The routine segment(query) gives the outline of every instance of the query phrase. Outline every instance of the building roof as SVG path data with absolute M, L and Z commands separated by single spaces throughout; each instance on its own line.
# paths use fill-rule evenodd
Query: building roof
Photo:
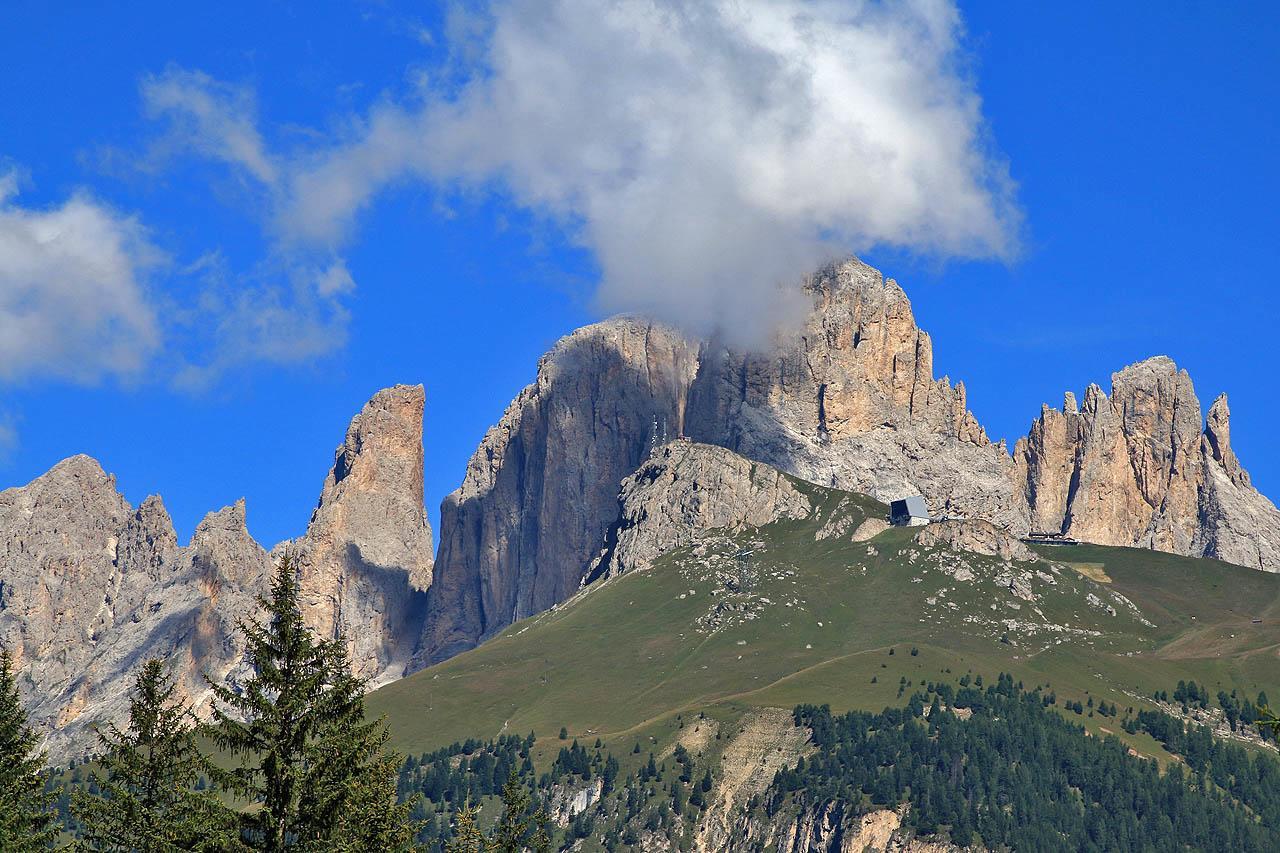
M 891 509 L 894 514 L 905 514 L 912 517 L 925 518 L 929 518 L 929 513 L 927 505 L 923 497 L 919 495 L 912 495 L 896 501 L 892 503 Z

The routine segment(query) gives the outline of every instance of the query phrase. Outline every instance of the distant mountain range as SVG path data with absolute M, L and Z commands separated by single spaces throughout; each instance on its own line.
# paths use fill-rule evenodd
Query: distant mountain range
M 163 657 L 177 668 L 184 693 L 201 708 L 207 696 L 203 675 L 235 681 L 245 670 L 234 621 L 251 617 L 273 560 L 290 551 L 298 562 L 307 622 L 325 636 L 344 635 L 356 672 L 380 685 L 449 658 L 577 595 L 585 579 L 604 580 L 650 565 L 659 555 L 694 543 L 698 531 L 812 519 L 815 503 L 805 484 L 882 501 L 922 493 L 933 513 L 974 520 L 948 547 L 972 550 L 998 537 L 1011 549 L 1030 530 L 1060 532 L 1097 545 L 1142 547 L 1189 557 L 1209 557 L 1268 572 L 1280 571 L 1280 511 L 1256 490 L 1231 448 L 1227 399 L 1219 396 L 1205 416 L 1187 374 L 1163 356 L 1113 374 L 1110 397 L 1095 385 L 1057 410 L 1046 406 L 1013 450 L 990 440 L 967 406 L 964 385 L 934 378 L 930 337 L 917 327 L 903 289 L 852 259 L 817 272 L 802 284 L 813 311 L 767 353 L 738 352 L 715 340 L 693 341 L 673 330 L 633 318 L 617 318 L 580 329 L 558 342 L 473 455 L 460 488 L 443 500 L 437 557 L 423 507 L 422 387 L 404 385 L 378 392 L 355 418 L 340 447 L 305 535 L 266 551 L 245 531 L 243 502 L 209 515 L 183 547 L 158 496 L 131 507 L 96 461 L 74 456 L 25 486 L 0 492 L 0 640 L 18 662 L 21 689 L 56 761 L 92 748 L 92 724 L 123 714 L 125 686 L 147 657 Z M 681 489 L 660 489 L 645 477 L 668 478 Z

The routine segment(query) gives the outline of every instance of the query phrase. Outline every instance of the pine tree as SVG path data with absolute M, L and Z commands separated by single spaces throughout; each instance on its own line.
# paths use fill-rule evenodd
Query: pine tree
M 58 825 L 52 807 L 55 796 L 45 791 L 41 773 L 45 756 L 37 751 L 38 738 L 27 725 L 27 719 L 20 703 L 10 654 L 5 650 L 0 652 L 0 850 L 21 852 L 48 849 L 57 837 Z
M 445 853 L 486 853 L 487 842 L 477 823 L 479 811 L 479 806 L 466 805 L 458 811 L 455 819 L 453 836 L 445 846 Z
M 268 599 L 259 599 L 268 616 L 267 624 L 242 623 L 247 640 L 247 657 L 255 672 L 241 690 L 212 684 L 216 701 L 210 733 L 216 745 L 239 761 L 232 770 L 212 769 L 216 783 L 252 805 L 239 814 L 244 836 L 254 849 L 274 852 L 300 848 L 358 850 L 370 834 L 398 845 L 414 831 L 404 808 L 394 805 L 394 758 L 384 750 L 388 735 L 383 720 L 364 720 L 364 683 L 351 674 L 341 641 L 318 641 L 303 622 L 297 600 L 299 588 L 288 556 L 278 566 Z
M 527 850 L 540 853 L 550 850 L 550 838 L 546 828 L 548 820 L 544 811 L 530 812 L 531 797 L 529 791 L 512 772 L 503 788 L 502 795 L 504 809 L 502 816 L 494 830 L 487 849 L 493 853 L 520 853 Z
M 345 823 L 345 830 L 330 849 L 363 853 L 368 850 L 383 853 L 398 853 L 415 850 L 414 837 L 421 824 L 410 817 L 411 804 L 397 802 L 396 779 L 400 763 L 399 756 L 383 749 L 388 734 L 383 726 L 378 749 L 383 755 L 353 785 L 350 799 L 351 810 Z
M 161 661 L 149 659 L 136 679 L 130 704 L 129 725 L 124 732 L 112 723 L 99 735 L 103 753 L 100 760 L 101 772 L 92 775 L 100 794 L 95 796 L 84 790 L 76 792 L 73 809 L 84 825 L 83 841 L 90 850 L 154 852 L 181 850 L 198 851 L 235 849 L 234 816 L 211 794 L 194 791 L 206 761 L 197 748 L 189 708 L 175 698 L 175 684 Z

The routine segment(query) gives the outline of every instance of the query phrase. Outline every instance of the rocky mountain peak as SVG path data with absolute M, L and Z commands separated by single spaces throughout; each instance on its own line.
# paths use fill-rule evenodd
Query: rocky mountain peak
M 1110 398 L 1096 385 L 1089 385 L 1082 410 L 1075 412 L 1067 399 L 1062 412 L 1046 407 L 1013 452 L 1034 529 L 1067 533 L 1080 539 L 1101 544 L 1150 547 L 1179 554 L 1212 556 L 1259 568 L 1280 568 L 1280 513 L 1249 485 L 1249 478 L 1229 446 L 1229 414 L 1224 396 L 1218 398 L 1205 421 L 1190 376 L 1166 356 L 1157 356 L 1131 365 L 1113 375 Z
M 214 590 L 229 586 L 240 589 L 264 590 L 270 575 L 271 562 L 265 551 L 248 533 L 245 500 L 241 498 L 232 504 L 210 513 L 198 524 L 184 555 L 204 582 Z
M 172 566 L 174 558 L 179 548 L 177 537 L 171 518 L 159 495 L 151 495 L 146 498 L 128 520 L 117 546 L 117 565 L 129 571 L 141 571 L 153 580 L 159 581 L 165 574 L 163 570 L 166 565 Z
M 423 593 L 432 582 L 433 544 L 424 504 L 423 431 L 425 392 L 422 385 L 398 385 L 376 393 L 351 421 L 342 444 L 338 447 L 304 537 L 276 548 L 293 556 L 299 577 L 300 595 L 308 623 L 324 636 L 344 637 L 356 674 L 376 680 L 398 676 L 413 651 L 419 633 L 425 605 Z
M 75 456 L 61 462 L 27 485 L 0 491 L 0 644 L 15 654 L 21 691 L 54 761 L 81 754 L 95 744 L 94 726 L 128 713 L 127 688 L 142 662 L 154 656 L 170 663 L 180 693 L 200 712 L 207 710 L 208 688 L 203 675 L 232 684 L 247 673 L 237 621 L 257 617 L 256 595 L 266 591 L 274 561 L 248 533 L 244 499 L 205 516 L 186 547 L 180 547 L 169 515 L 158 495 L 149 497 L 135 510 L 116 490 L 114 478 L 89 456 Z M 353 421 L 340 447 L 306 537 L 285 546 L 298 549 L 304 620 L 326 636 L 346 635 L 354 669 L 376 681 L 398 676 L 421 633 L 422 592 L 409 579 L 423 586 L 430 581 L 431 541 L 422 505 L 422 387 L 398 386 L 377 394 Z
M 359 553 L 359 558 L 371 566 L 404 569 L 417 589 L 424 590 L 430 585 L 434 548 L 424 506 L 424 456 L 422 435 L 425 395 L 423 386 L 398 385 L 378 392 L 350 423 L 344 442 L 336 450 L 334 464 L 322 488 L 320 499 L 309 525 L 309 536 L 344 537 Z
M 771 352 L 740 352 L 719 340 L 691 341 L 672 329 L 628 317 L 591 325 L 561 339 L 540 362 L 536 379 L 517 396 L 474 453 L 461 487 L 442 503 L 440 545 L 421 661 L 440 660 L 481 641 L 517 619 L 545 609 L 571 595 L 619 515 L 618 484 L 644 462 L 653 448 L 679 436 L 722 448 L 808 481 L 882 497 L 923 492 L 940 512 L 986 513 L 1005 526 L 1026 530 L 1026 510 L 1014 485 L 1012 461 L 1002 445 L 993 445 L 968 409 L 963 386 L 934 378 L 930 337 L 918 328 L 903 289 L 860 260 L 850 259 L 828 266 L 800 284 L 812 307 L 798 330 L 780 336 Z
M 1209 411 L 1205 431 L 1205 437 L 1214 460 L 1220 464 L 1228 478 L 1237 486 L 1247 488 L 1251 486 L 1250 477 L 1241 465 L 1230 445 L 1230 411 L 1228 405 L 1227 395 L 1223 393 L 1216 398 Z
M 438 660 L 476 644 L 516 620 L 542 611 L 573 594 L 616 516 L 618 486 L 658 444 L 686 433 L 689 390 L 699 365 L 698 346 L 668 327 L 622 316 L 585 327 L 561 339 L 540 361 L 534 381 L 519 393 L 471 457 L 461 486 L 441 504 L 440 544 L 419 664 Z

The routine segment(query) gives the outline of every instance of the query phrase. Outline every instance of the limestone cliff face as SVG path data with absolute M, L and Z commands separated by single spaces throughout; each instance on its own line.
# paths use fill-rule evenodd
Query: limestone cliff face
M 298 567 L 301 600 L 308 623 L 324 637 L 345 636 L 354 674 L 380 682 L 400 677 L 415 648 L 425 610 L 425 592 L 432 580 L 433 546 L 424 506 L 422 426 L 425 400 L 424 387 L 401 385 L 378 392 L 352 421 L 343 443 L 339 446 L 305 536 L 276 550 L 291 553 Z
M 679 436 L 723 447 L 809 481 L 865 492 L 884 500 L 922 492 L 937 512 L 979 513 L 1015 530 L 1027 530 L 1027 512 L 1008 452 L 990 442 L 966 406 L 964 387 L 933 378 L 931 340 L 917 328 L 907 298 L 898 285 L 855 259 L 825 269 L 804 284 L 813 309 L 801 330 L 782 340 L 767 354 L 738 353 L 713 342 L 693 342 L 668 329 L 624 318 L 591 325 L 564 338 L 541 360 L 536 381 L 519 394 L 473 456 L 462 484 L 442 505 L 440 547 L 419 664 L 437 661 L 472 646 L 516 620 L 545 609 L 573 593 L 617 516 L 617 484 L 639 466 L 654 445 Z
M 248 674 L 236 621 L 258 616 L 256 596 L 265 593 L 275 561 L 247 532 L 244 500 L 205 517 L 186 546 L 181 548 L 161 498 L 152 495 L 133 510 L 96 460 L 78 455 L 62 462 L 26 486 L 0 491 L 0 643 L 15 656 L 23 700 L 54 762 L 94 749 L 93 725 L 125 716 L 129 687 L 143 661 L 156 656 L 171 665 L 180 691 L 200 712 L 206 709 L 210 691 L 204 677 L 233 682 Z M 431 541 L 422 506 L 422 388 L 400 386 L 378 394 L 354 420 L 331 471 L 306 535 L 276 552 L 292 549 L 298 557 L 305 620 L 323 635 L 345 634 L 356 671 L 377 680 L 398 676 L 420 635 L 425 586 L 431 582 Z
M 916 325 L 908 298 L 898 284 L 860 261 L 849 260 L 821 271 L 803 285 L 814 306 L 803 327 L 766 354 L 737 353 L 712 344 L 704 346 L 698 375 L 690 394 L 687 434 L 698 441 L 719 444 L 815 483 L 866 493 L 885 501 L 916 493 L 924 494 L 935 513 L 981 515 L 1015 530 L 1026 530 L 1026 507 L 1012 484 L 1013 465 L 1003 446 L 992 444 L 967 407 L 964 385 L 933 377 L 931 339 Z
M 1110 398 L 1096 384 L 1087 388 L 1081 408 L 1069 394 L 1061 411 L 1046 406 L 1026 437 L 1015 446 L 1014 461 L 1034 529 L 1067 533 L 1079 539 L 1102 544 L 1148 547 L 1177 554 L 1210 556 L 1269 571 L 1280 571 L 1280 512 L 1253 487 L 1230 446 L 1229 413 L 1225 395 L 1213 403 L 1206 423 L 1189 376 L 1166 357 L 1156 357 L 1130 366 L 1113 375 Z
M 236 618 L 253 615 L 253 597 L 270 571 L 266 554 L 246 533 L 243 502 L 206 517 L 187 548 L 178 548 L 170 519 L 158 497 L 149 497 L 135 512 L 116 491 L 114 480 L 90 457 L 79 456 L 64 461 L 27 486 L 0 493 L 0 534 L 4 543 L 3 605 L 0 609 L 0 642 L 16 656 L 20 688 L 34 726 L 47 735 L 46 745 L 55 761 L 94 748 L 93 724 L 127 714 L 127 691 L 137 667 L 150 656 L 167 660 L 173 668 L 180 691 L 199 706 L 208 694 L 202 671 L 217 679 L 232 675 L 244 652 L 234 629 Z
M 622 483 L 618 498 L 618 520 L 608 535 L 607 546 L 591 565 L 584 582 L 648 567 L 656 556 L 694 541 L 699 533 L 712 530 L 734 530 L 762 526 L 781 519 L 805 518 L 812 509 L 809 499 L 784 475 L 770 466 L 749 460 L 723 448 L 678 439 L 660 448 Z
M 589 560 L 597 553 L 615 516 L 618 485 L 664 437 L 680 435 L 688 389 L 697 365 L 697 348 L 669 329 L 623 317 L 583 328 L 562 339 L 539 363 L 536 381 L 518 395 L 497 425 L 489 430 L 469 463 L 462 485 L 441 506 L 440 546 L 419 663 L 434 662 L 471 647 L 516 620 L 546 609 L 575 592 Z

